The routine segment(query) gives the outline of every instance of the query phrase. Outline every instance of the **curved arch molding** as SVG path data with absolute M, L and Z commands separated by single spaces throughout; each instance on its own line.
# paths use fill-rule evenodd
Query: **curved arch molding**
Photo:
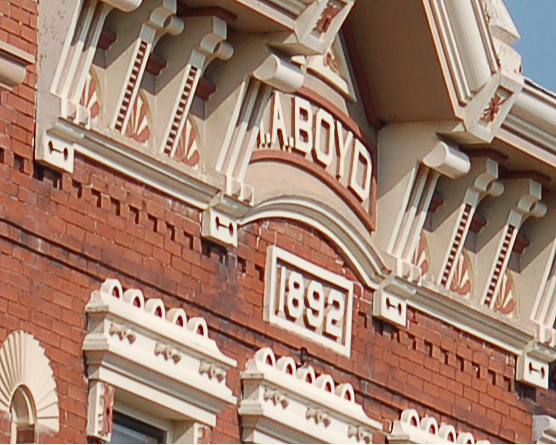
M 368 239 L 364 239 L 350 224 L 344 217 L 331 210 L 320 203 L 303 198 L 287 196 L 270 199 L 258 205 L 239 221 L 239 225 L 246 225 L 258 220 L 279 218 L 297 221 L 305 224 L 319 231 L 338 247 L 362 280 L 367 286 L 376 287 L 377 278 L 385 276 L 386 268 L 383 260 Z
M 0 411 L 9 412 L 13 394 L 22 385 L 26 387 L 33 399 L 36 414 L 35 427 L 40 431 L 48 430 L 55 433 L 59 431 L 59 416 L 58 399 L 53 372 L 44 349 L 33 335 L 23 331 L 15 331 L 6 338 L 0 350 Z

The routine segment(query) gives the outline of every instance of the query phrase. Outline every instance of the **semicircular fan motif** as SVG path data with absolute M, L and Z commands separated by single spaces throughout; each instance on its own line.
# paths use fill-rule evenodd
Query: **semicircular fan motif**
M 182 162 L 192 167 L 198 168 L 200 161 L 200 155 L 198 139 L 198 130 L 194 123 L 189 119 L 187 119 L 179 138 L 174 157 L 175 160 Z
M 9 412 L 13 395 L 20 386 L 24 385 L 33 398 L 36 414 L 35 425 L 43 427 L 54 432 L 59 432 L 59 416 L 58 399 L 53 372 L 44 349 L 32 335 L 23 331 L 17 331 L 10 334 L 4 342 L 0 351 L 0 411 Z
M 98 80 L 96 75 L 91 68 L 87 76 L 86 80 L 80 100 L 80 105 L 81 105 L 90 111 L 90 115 L 92 120 L 96 120 L 100 113 L 100 90 Z
M 420 239 L 417 249 L 415 251 L 412 262 L 421 268 L 422 274 L 423 277 L 427 277 L 429 271 L 428 248 L 426 238 L 422 232 Z
M 514 292 L 513 280 L 508 271 L 503 276 L 501 285 L 499 290 L 496 296 L 493 309 L 497 312 L 507 316 L 510 318 L 514 318 L 516 303 Z
M 455 266 L 454 276 L 450 285 L 450 290 L 462 296 L 468 296 L 471 291 L 472 284 L 471 279 L 471 274 L 470 263 L 469 258 L 467 254 L 464 250 L 459 256 L 458 260 Z
M 141 143 L 146 144 L 150 137 L 150 132 L 149 111 L 147 101 L 142 92 L 139 92 L 132 108 L 125 135 Z

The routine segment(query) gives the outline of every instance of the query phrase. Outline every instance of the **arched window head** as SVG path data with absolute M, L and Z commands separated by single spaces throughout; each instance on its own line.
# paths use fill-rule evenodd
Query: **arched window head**
M 11 443 L 36 443 L 35 427 L 36 421 L 36 410 L 33 398 L 29 390 L 24 385 L 20 385 L 15 391 L 13 395 L 10 407 L 11 421 Z
M 40 432 L 55 433 L 59 431 L 59 417 L 58 400 L 55 382 L 49 359 L 46 357 L 45 350 L 31 334 L 21 331 L 15 331 L 8 336 L 0 349 L 0 412 L 6 412 L 10 414 L 12 420 L 11 443 L 33 443 Z

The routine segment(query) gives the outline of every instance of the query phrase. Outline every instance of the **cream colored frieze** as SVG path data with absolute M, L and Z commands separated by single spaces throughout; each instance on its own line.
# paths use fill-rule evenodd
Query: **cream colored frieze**
M 0 41 L 0 89 L 10 90 L 24 81 L 27 71 L 27 67 L 35 62 L 35 57 L 32 55 L 4 41 Z
M 381 319 L 387 322 L 403 327 L 407 326 L 407 305 L 406 298 L 412 297 L 415 293 L 415 288 L 406 284 L 401 281 L 396 281 L 392 275 L 383 281 L 373 295 L 373 316 Z
M 229 368 L 236 366 L 236 361 L 222 354 L 213 340 L 209 338 L 207 324 L 203 318 L 188 318 L 182 309 L 166 309 L 161 299 L 145 299 L 141 291 L 134 289 L 124 291 L 120 283 L 113 279 L 108 279 L 101 286 L 100 290 L 94 291 L 86 308 L 88 324 L 87 333 L 83 345 L 89 381 L 89 417 L 87 431 L 88 436 L 109 442 L 112 429 L 111 413 L 121 403 L 165 421 L 174 422 L 174 440 L 198 434 L 190 428 L 198 428 L 199 424 L 213 427 L 216 423 L 216 416 L 227 404 L 236 404 L 236 399 L 226 384 L 226 373 Z
M 0 350 L 0 412 L 11 414 L 11 441 L 15 444 L 19 428 L 29 431 L 33 431 L 34 437 L 33 443 L 40 433 L 57 433 L 59 429 L 59 414 L 57 388 L 50 362 L 38 340 L 32 335 L 23 331 L 14 331 L 4 341 Z
M 489 444 L 489 441 L 483 440 L 475 442 L 474 436 L 470 433 L 458 431 L 454 426 L 447 424 L 443 424 L 439 425 L 436 418 L 427 416 L 420 418 L 417 411 L 413 409 L 405 409 L 400 416 L 400 420 L 394 421 L 391 432 L 388 436 L 388 442 L 396 444 L 408 443 L 415 444 L 443 444 L 447 443 L 468 444 Z
M 245 371 L 241 373 L 243 388 L 243 395 L 239 408 L 239 413 L 243 427 L 243 441 L 247 443 L 355 443 L 368 444 L 372 442 L 372 433 L 382 431 L 382 424 L 368 417 L 363 410 L 362 406 L 356 403 L 354 391 L 350 384 L 336 385 L 332 377 L 324 374 L 317 376 L 311 365 L 298 367 L 291 357 L 282 357 L 277 361 L 271 348 L 263 348 L 256 353 L 254 358 L 247 362 Z
M 546 415 L 533 415 L 532 435 L 532 439 L 535 443 L 542 444 L 556 444 L 556 418 Z

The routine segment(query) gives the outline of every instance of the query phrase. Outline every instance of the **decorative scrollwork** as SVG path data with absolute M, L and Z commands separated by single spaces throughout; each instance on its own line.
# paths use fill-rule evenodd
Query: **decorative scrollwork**
M 265 387 L 263 398 L 266 401 L 272 401 L 274 405 L 282 404 L 281 405 L 284 410 L 289 404 L 289 402 L 285 396 L 280 392 L 276 390 L 270 390 L 266 388 Z
M 306 417 L 308 420 L 313 419 L 318 426 L 319 423 L 323 423 L 326 428 L 330 425 L 331 421 L 328 415 L 319 409 L 315 409 L 308 407 L 306 413 Z
M 181 359 L 181 354 L 177 350 L 173 348 L 169 345 L 165 345 L 157 342 L 155 346 L 154 352 L 156 356 L 163 355 L 164 359 L 167 360 L 171 359 L 177 364 Z
M 459 257 L 456 265 L 454 275 L 450 287 L 451 290 L 462 296 L 466 296 L 470 293 L 471 289 L 471 276 L 470 263 L 467 255 L 464 250 Z
M 129 137 L 141 143 L 147 143 L 150 137 L 150 133 L 149 112 L 147 103 L 142 93 L 139 93 L 136 98 L 135 102 L 133 106 L 125 134 Z
M 348 438 L 350 438 L 355 437 L 358 442 L 364 441 L 367 445 L 368 444 L 372 443 L 372 435 L 366 431 L 363 427 L 359 426 L 360 427 L 350 426 L 348 430 Z
M 130 329 L 123 325 L 119 325 L 115 323 L 111 323 L 109 330 L 109 336 L 117 335 L 122 342 L 126 338 L 130 344 L 133 344 L 137 338 L 135 333 Z
M 207 374 L 210 379 L 216 378 L 220 383 L 224 380 L 226 376 L 226 372 L 220 368 L 213 364 L 211 364 L 201 361 L 199 369 L 200 375 Z
M 198 132 L 194 124 L 187 118 L 179 138 L 175 154 L 174 159 L 192 167 L 197 167 L 200 162 L 200 155 L 198 143 Z
M 513 287 L 513 281 L 509 273 L 507 271 L 503 277 L 494 305 L 494 310 L 511 318 L 513 318 L 515 307 L 515 299 Z

